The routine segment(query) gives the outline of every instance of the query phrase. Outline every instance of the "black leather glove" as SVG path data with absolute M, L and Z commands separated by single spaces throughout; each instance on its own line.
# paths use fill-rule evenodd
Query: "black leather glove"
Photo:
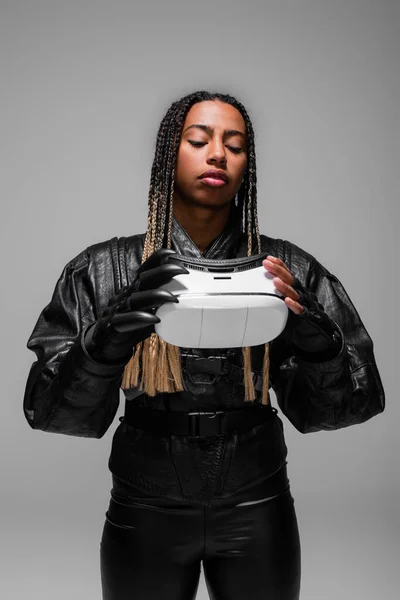
M 107 364 L 118 364 L 128 362 L 132 355 L 133 348 L 136 344 L 150 336 L 155 331 L 153 326 L 161 320 L 154 314 L 156 309 L 166 302 L 178 302 L 177 298 L 169 291 L 156 288 L 168 282 L 176 275 L 188 273 L 187 269 L 176 264 L 167 264 L 170 256 L 176 254 L 172 249 L 161 248 L 153 253 L 138 269 L 135 279 L 121 290 L 119 294 L 110 300 L 108 307 L 103 313 L 101 318 L 87 327 L 83 337 L 83 344 L 88 354 L 96 361 Z
M 325 311 L 323 306 L 319 303 L 316 295 L 305 288 L 299 280 L 295 277 L 292 286 L 299 294 L 298 302 L 306 309 L 301 315 L 296 315 L 293 311 L 289 311 L 288 326 L 292 343 L 295 347 L 295 351 L 297 355 L 306 359 L 317 362 L 329 360 L 339 354 L 342 346 L 342 336 L 340 331 L 336 325 L 330 318 Z

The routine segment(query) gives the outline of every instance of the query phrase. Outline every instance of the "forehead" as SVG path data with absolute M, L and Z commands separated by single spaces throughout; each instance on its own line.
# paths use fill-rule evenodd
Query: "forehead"
M 216 129 L 237 129 L 246 134 L 245 122 L 241 114 L 236 108 L 229 104 L 218 101 L 204 101 L 195 104 L 191 107 L 186 116 L 183 129 L 192 124 L 197 123 L 209 125 Z

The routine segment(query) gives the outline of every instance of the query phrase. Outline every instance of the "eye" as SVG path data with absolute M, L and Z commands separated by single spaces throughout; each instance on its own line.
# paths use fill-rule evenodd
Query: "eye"
M 233 152 L 237 154 L 238 154 L 244 151 L 241 147 L 235 147 L 228 145 L 227 147 Z M 197 142 L 192 140 L 188 140 L 188 141 L 192 146 L 196 147 L 200 147 L 206 144 L 206 142 Z
M 205 145 L 206 142 L 197 142 L 190 140 L 187 141 L 192 145 L 196 147 L 201 147 L 199 146 Z
M 239 153 L 243 152 L 243 149 L 240 147 L 227 146 L 229 149 L 235 153 L 239 154 Z

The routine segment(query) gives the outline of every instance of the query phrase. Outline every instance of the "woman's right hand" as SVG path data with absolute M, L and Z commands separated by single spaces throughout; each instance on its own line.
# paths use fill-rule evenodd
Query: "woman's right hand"
M 157 288 L 168 282 L 176 275 L 189 273 L 184 267 L 168 262 L 169 256 L 176 254 L 172 249 L 161 248 L 153 253 L 139 268 L 133 282 L 122 289 L 119 294 L 110 300 L 108 307 L 104 312 L 101 319 L 89 325 L 84 333 L 84 346 L 86 351 L 94 360 L 108 364 L 128 362 L 131 357 L 134 346 L 148 337 L 154 332 L 154 325 L 161 320 L 154 314 L 158 307 L 167 302 L 178 302 L 177 297 L 167 290 Z

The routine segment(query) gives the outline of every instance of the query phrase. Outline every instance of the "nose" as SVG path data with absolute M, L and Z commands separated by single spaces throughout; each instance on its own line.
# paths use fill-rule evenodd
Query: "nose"
M 215 140 L 208 145 L 210 150 L 209 155 L 207 161 L 209 163 L 216 163 L 218 164 L 226 162 L 226 152 L 225 147 L 222 141 Z

